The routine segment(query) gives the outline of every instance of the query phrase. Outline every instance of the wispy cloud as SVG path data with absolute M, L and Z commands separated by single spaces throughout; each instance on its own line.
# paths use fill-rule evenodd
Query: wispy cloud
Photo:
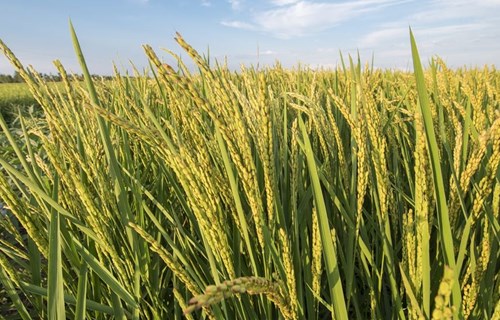
M 257 30 L 257 28 L 255 25 L 248 23 L 240 21 L 222 21 L 221 24 L 225 26 L 234 28 L 250 30 Z
M 213 4 L 208 0 L 201 0 L 201 5 L 205 7 L 209 7 Z
M 420 10 L 401 17 L 397 20 L 382 24 L 376 27 L 357 41 L 357 45 L 361 50 L 375 52 L 377 56 L 388 61 L 396 62 L 398 58 L 408 57 L 409 47 L 409 37 L 408 26 L 411 26 L 416 37 L 421 55 L 427 57 L 437 54 L 447 60 L 451 65 L 460 66 L 464 60 L 464 55 L 477 58 L 469 59 L 470 63 L 480 63 L 481 59 L 500 53 L 500 45 L 497 41 L 500 37 L 500 19 L 494 12 L 500 12 L 500 0 L 480 0 L 473 3 L 465 0 L 432 0 Z
M 271 50 L 265 50 L 263 51 L 259 51 L 259 55 L 277 55 L 278 53 L 278 52 Z
M 446 26 L 417 28 L 415 30 L 421 38 L 429 40 L 433 43 L 437 43 L 441 40 L 458 35 L 462 35 L 472 33 L 476 34 L 485 28 L 484 25 L 477 23 L 465 23 L 467 24 L 445 25 Z M 396 44 L 402 39 L 406 44 L 409 33 L 408 26 L 400 26 L 402 27 L 383 28 L 368 34 L 362 38 L 359 44 L 360 48 L 369 48 L 380 47 L 382 44 L 390 42 Z
M 499 19 L 498 14 L 491 14 L 493 9 L 500 10 L 500 0 L 477 0 L 473 2 L 466 0 L 432 0 L 424 9 L 414 13 L 407 18 L 410 20 L 421 23 L 442 22 L 446 20 L 469 18 L 476 18 L 485 19 L 492 18 Z
M 334 3 L 326 2 L 282 0 L 273 0 L 274 8 L 262 11 L 255 12 L 251 17 L 250 22 L 245 22 L 233 21 L 233 25 L 224 24 L 228 26 L 238 27 L 239 24 L 244 25 L 246 30 L 250 24 L 253 29 L 269 33 L 281 38 L 290 38 L 328 29 L 366 13 L 379 10 L 387 6 L 390 6 L 405 2 L 400 0 L 365 0 L 347 1 Z
M 308 41 L 305 47 L 314 48 L 315 44 L 310 42 L 311 38 L 303 36 L 314 35 L 314 39 L 327 39 L 331 29 L 334 42 L 340 47 L 324 48 L 325 52 L 317 51 L 313 53 L 304 49 L 302 54 L 295 56 L 287 55 L 286 51 L 280 50 L 280 57 L 287 57 L 291 60 L 297 58 L 304 59 L 312 64 L 325 64 L 340 49 L 344 52 L 355 54 L 358 49 L 362 56 L 370 58 L 374 53 L 376 65 L 384 67 L 408 66 L 411 58 L 411 51 L 409 45 L 409 26 L 411 26 L 417 39 L 420 52 L 424 60 L 437 54 L 453 66 L 461 66 L 468 56 L 468 63 L 473 64 L 488 60 L 497 61 L 500 54 L 500 18 L 500 0 L 423 0 L 266 0 L 258 2 L 245 2 L 245 6 L 233 18 L 222 22 L 223 26 L 258 32 L 280 38 L 294 40 L 286 42 L 296 48 L 301 48 L 296 43 Z M 346 37 L 338 30 L 349 30 L 350 36 Z

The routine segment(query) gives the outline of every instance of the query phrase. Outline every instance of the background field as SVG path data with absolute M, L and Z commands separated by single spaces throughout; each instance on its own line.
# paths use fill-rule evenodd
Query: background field
M 500 204 L 500 72 L 493 68 L 451 70 L 437 58 L 423 71 L 415 45 L 412 41 L 415 72 L 376 70 L 348 57 L 337 70 L 284 69 L 279 66 L 264 69 L 244 68 L 235 73 L 222 66 L 211 67 L 179 34 L 176 40 L 199 68 L 192 74 L 179 59 L 176 68 L 161 62 L 149 46 L 144 48 L 152 66 L 151 76 L 126 77 L 118 74 L 110 81 L 91 80 L 74 35 L 86 83 L 75 80 L 56 62 L 64 81 L 55 87 L 30 77 L 22 67 L 18 69 L 44 112 L 40 118 L 21 117 L 13 127 L 0 118 L 3 136 L 0 163 L 0 199 L 6 205 L 0 223 L 0 283 L 1 315 L 20 318 L 165 319 L 197 318 L 232 319 L 389 319 L 500 318 L 499 212 Z M 1 50 L 16 66 L 22 65 L 4 45 Z
M 5 118 L 6 118 L 9 123 L 17 112 L 20 106 L 23 111 L 28 111 L 28 108 L 38 104 L 33 96 L 29 90 L 28 86 L 24 83 L 0 83 L 0 111 Z

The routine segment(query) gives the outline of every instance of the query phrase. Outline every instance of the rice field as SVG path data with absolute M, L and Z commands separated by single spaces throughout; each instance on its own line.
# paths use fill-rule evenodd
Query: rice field
M 1 99 L 2 107 L 6 107 L 10 104 L 28 105 L 35 104 L 36 100 L 33 97 L 24 83 L 2 83 L 0 86 L 0 95 Z
M 26 85 L 27 84 L 21 83 L 0 83 L 0 112 L 7 120 L 9 122 L 13 119 L 18 112 L 20 106 L 23 106 L 24 111 L 28 111 L 29 108 L 36 105 L 36 101 Z
M 0 220 L 0 313 L 4 318 L 33 319 L 488 319 L 500 319 L 500 222 L 500 73 L 494 67 L 450 69 L 438 58 L 423 68 L 411 34 L 414 72 L 373 69 L 348 56 L 336 70 L 284 69 L 279 65 L 259 70 L 250 67 L 234 72 L 221 65 L 212 66 L 178 34 L 175 39 L 199 68 L 192 73 L 177 56 L 177 66 L 165 65 L 148 45 L 143 48 L 152 66 L 149 75 L 122 76 L 117 70 L 112 81 L 100 82 L 92 79 L 73 29 L 74 45 L 86 82 L 79 82 L 55 61 L 64 83 L 53 88 L 30 74 L 2 41 L 0 49 L 21 74 L 43 111 L 43 120 L 35 121 L 21 117 L 15 131 L 0 117 L 4 146 L 10 150 L 0 156 L 0 199 L 5 208 Z

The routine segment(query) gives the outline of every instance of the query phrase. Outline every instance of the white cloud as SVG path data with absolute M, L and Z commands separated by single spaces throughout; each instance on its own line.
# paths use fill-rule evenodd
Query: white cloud
M 416 39 L 418 48 L 423 60 L 432 56 L 437 55 L 443 58 L 452 66 L 461 66 L 465 63 L 481 65 L 484 60 L 500 61 L 492 57 L 500 54 L 500 20 L 495 13 L 500 9 L 500 0 L 480 0 L 473 3 L 463 0 L 434 0 L 419 11 L 403 16 L 399 19 L 379 26 L 373 31 L 360 38 L 356 45 L 365 52 L 375 52 L 376 56 L 387 63 L 401 64 L 404 59 L 408 59 L 410 51 L 408 26 L 411 26 Z
M 412 30 L 419 43 L 419 47 L 426 48 L 437 47 L 444 43 L 452 44 L 455 40 L 462 44 L 469 36 L 484 31 L 485 26 L 477 23 L 471 23 L 467 24 L 461 24 L 431 27 L 419 27 Z M 372 32 L 361 38 L 358 44 L 361 49 L 375 49 L 379 51 L 387 49 L 409 45 L 409 30 L 408 26 L 395 27 L 383 28 Z M 461 37 L 463 41 L 459 41 Z
M 297 36 L 302 36 L 310 33 L 327 29 L 366 13 L 378 10 L 382 8 L 404 2 L 400 0 L 359 0 L 334 3 L 326 2 L 300 1 L 282 0 L 274 0 L 273 3 L 279 7 L 268 10 L 254 13 L 252 17 L 252 23 L 245 23 L 244 26 L 252 25 L 254 29 L 274 34 L 276 36 L 282 38 L 291 38 Z M 232 27 L 238 27 L 236 24 Z
M 279 47 L 279 60 L 295 61 L 299 58 L 312 65 L 327 65 L 338 52 L 356 55 L 359 50 L 362 60 L 370 61 L 373 53 L 375 66 L 391 68 L 412 68 L 409 32 L 410 25 L 416 38 L 422 62 L 435 55 L 441 56 L 452 68 L 464 65 L 483 65 L 487 60 L 500 65 L 500 48 L 500 0 L 477 0 L 473 2 L 466 0 L 342 0 L 338 1 L 316 0 L 268 0 L 266 6 L 255 6 L 250 10 L 242 10 L 237 19 L 221 22 L 225 26 L 247 30 L 256 31 L 282 38 L 292 39 L 300 36 L 318 34 L 313 43 L 303 38 L 296 41 L 308 41 L 300 52 L 294 55 Z M 335 39 L 328 38 L 328 32 L 318 33 L 335 27 L 342 26 L 342 30 L 350 30 L 350 37 L 342 37 L 337 30 L 333 32 Z M 335 43 L 339 47 L 324 48 L 314 47 L 322 43 Z M 295 41 L 287 41 L 287 43 L 298 48 Z M 368 21 L 361 21 L 361 17 L 369 16 Z M 351 31 L 354 24 L 358 30 Z M 327 40 L 322 42 L 319 37 Z
M 394 43 L 396 39 L 397 40 L 403 39 L 408 37 L 409 32 L 407 27 L 394 27 L 390 28 L 386 28 L 375 31 L 368 34 L 361 39 L 360 43 L 360 47 L 365 48 L 370 48 L 389 41 Z
M 259 51 L 259 55 L 276 55 L 279 54 L 275 51 L 271 50 L 265 50 L 263 51 Z
M 201 0 L 201 5 L 205 7 L 210 7 L 212 5 L 210 1 L 208 0 Z
M 225 26 L 230 27 L 241 29 L 252 30 L 256 30 L 256 26 L 245 22 L 234 20 L 232 21 L 222 21 L 221 24 Z
M 483 19 L 488 17 L 492 18 L 492 11 L 495 9 L 500 10 L 500 0 L 477 0 L 473 2 L 466 0 L 432 0 L 426 8 L 413 14 L 408 17 L 410 20 L 421 23 L 441 22 L 445 20 L 469 18 L 476 18 Z

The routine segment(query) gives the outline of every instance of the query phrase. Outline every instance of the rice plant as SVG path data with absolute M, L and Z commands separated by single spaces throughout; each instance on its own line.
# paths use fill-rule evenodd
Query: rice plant
M 452 70 L 436 57 L 424 71 L 413 36 L 410 32 L 414 72 L 379 70 L 348 57 L 336 70 L 284 69 L 279 64 L 262 70 L 244 66 L 237 73 L 220 64 L 212 65 L 177 33 L 176 40 L 198 67 L 192 72 L 174 52 L 170 52 L 178 63 L 174 67 L 160 60 L 150 46 L 143 47 L 152 67 L 147 73 L 121 74 L 117 69 L 111 82 L 92 79 L 72 25 L 73 42 L 86 82 L 82 83 L 56 60 L 64 85 L 49 86 L 30 68 L 26 69 L 2 41 L 0 49 L 23 77 L 43 110 L 44 121 L 27 124 L 22 116 L 18 135 L 0 118 L 3 141 L 12 151 L 0 157 L 0 200 L 6 209 L 0 220 L 0 280 L 3 317 L 65 319 L 184 319 L 384 319 L 500 318 L 499 239 L 500 187 L 500 73 L 494 68 Z

